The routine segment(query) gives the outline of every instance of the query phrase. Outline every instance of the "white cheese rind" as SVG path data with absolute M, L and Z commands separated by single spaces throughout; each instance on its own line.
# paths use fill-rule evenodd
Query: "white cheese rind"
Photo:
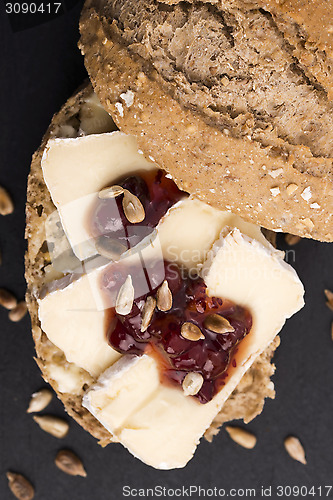
M 99 378 L 98 384 L 94 385 L 85 395 L 83 399 L 83 405 L 135 456 L 150 466 L 161 469 L 167 469 L 184 467 L 189 459 L 193 455 L 202 433 L 202 428 L 208 426 L 215 414 L 215 410 L 199 403 L 195 398 L 185 397 L 182 391 L 176 387 L 167 386 L 160 383 L 160 375 L 158 365 L 152 357 L 145 355 L 140 357 L 125 355 Z
M 64 229 L 75 254 L 82 260 L 95 255 L 96 251 L 89 227 L 89 213 L 98 193 L 102 188 L 115 182 L 119 178 L 141 170 L 149 170 L 156 169 L 155 165 L 144 158 L 138 151 L 136 139 L 121 132 L 116 131 L 103 134 L 94 134 L 73 139 L 50 139 L 46 146 L 41 163 L 45 182 L 50 192 L 53 201 L 59 212 Z
M 258 356 L 271 342 L 282 327 L 286 319 L 299 310 L 304 304 L 303 297 L 304 289 L 294 270 L 282 260 L 274 251 L 234 229 L 219 240 L 215 245 L 202 270 L 210 295 L 229 299 L 250 309 L 253 319 L 253 326 L 251 331 L 241 343 L 235 356 L 236 366 L 230 366 L 224 387 L 209 403 L 202 405 L 194 398 L 186 397 L 180 388 L 168 387 L 159 383 L 159 375 L 158 368 L 154 360 L 145 356 L 133 361 L 126 356 L 103 375 L 102 382 L 88 390 L 83 403 L 109 431 L 113 434 L 136 456 L 146 463 L 156 468 L 169 469 L 185 466 L 192 456 L 201 437 L 247 370 Z M 136 397 L 140 398 L 139 409 L 136 404 Z M 116 423 L 112 408 L 116 408 Z M 116 399 L 121 392 L 121 400 Z
M 42 299 L 38 299 L 39 309 L 39 317 L 42 329 L 46 334 L 51 342 L 64 352 L 67 360 L 86 370 L 94 377 L 98 377 L 102 372 L 116 361 L 121 356 L 108 344 L 105 334 L 105 310 L 97 310 L 91 283 L 95 283 L 95 292 L 98 288 L 101 270 L 97 270 L 83 276 L 64 288 L 49 293 Z

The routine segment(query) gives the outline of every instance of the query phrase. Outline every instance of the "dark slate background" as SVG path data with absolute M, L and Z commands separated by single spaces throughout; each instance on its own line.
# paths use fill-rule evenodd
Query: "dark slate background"
M 223 430 L 210 445 L 203 441 L 194 458 L 184 470 L 157 471 L 142 464 L 119 445 L 112 445 L 105 449 L 100 448 L 94 439 L 72 421 L 68 437 L 60 441 L 41 431 L 26 411 L 31 393 L 45 386 L 33 359 L 34 351 L 28 316 L 18 324 L 10 323 L 5 310 L 0 310 L 1 345 L 0 350 L 0 500 L 10 500 L 12 496 L 7 487 L 5 473 L 9 470 L 24 473 L 36 486 L 36 500 L 117 500 L 123 498 L 122 487 L 127 485 L 133 488 L 151 488 L 158 485 L 173 489 L 195 485 L 207 488 L 245 488 L 256 488 L 259 498 L 261 486 L 272 487 L 272 499 L 277 497 L 276 486 L 322 486 L 333 484 L 333 343 L 329 335 L 333 314 L 325 305 L 324 287 L 333 288 L 332 245 L 305 240 L 295 247 L 295 266 L 306 287 L 306 306 L 302 312 L 290 320 L 282 333 L 282 344 L 275 358 L 278 369 L 274 377 L 277 393 L 276 401 L 267 401 L 264 413 L 248 426 L 259 437 L 255 450 L 246 450 L 233 443 Z M 31 155 L 38 146 L 52 116 L 81 83 L 86 75 L 82 58 L 77 48 L 80 1 L 56 18 L 34 27 L 23 19 L 10 19 L 5 15 L 4 4 L 0 3 L 0 109 L 1 113 L 0 156 L 0 183 L 9 189 L 15 202 L 15 214 L 0 218 L 0 243 L 4 262 L 0 268 L 0 286 L 8 287 L 21 299 L 25 294 L 23 258 L 26 245 L 24 239 L 24 211 L 26 184 Z M 56 468 L 53 461 L 58 449 L 70 447 L 83 459 L 88 475 L 86 479 L 69 477 Z M 284 450 L 283 440 L 289 434 L 296 434 L 306 447 L 308 466 L 292 461 Z M 48 411 L 65 417 L 61 403 L 55 397 Z

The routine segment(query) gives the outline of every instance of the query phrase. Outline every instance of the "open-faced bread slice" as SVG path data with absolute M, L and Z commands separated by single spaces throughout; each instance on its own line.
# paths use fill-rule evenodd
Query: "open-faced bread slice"
M 44 286 L 62 276 L 52 265 L 46 242 L 45 223 L 48 217 L 56 210 L 44 181 L 41 165 L 41 161 L 47 142 L 51 138 L 75 137 L 114 130 L 114 123 L 100 105 L 89 83 L 72 97 L 54 117 L 40 148 L 33 157 L 28 185 L 27 216 L 26 236 L 28 240 L 28 250 L 26 256 L 26 277 L 28 285 L 27 300 L 32 323 L 32 331 L 37 353 L 36 360 L 46 381 L 50 383 L 62 401 L 67 412 L 104 445 L 116 439 L 82 406 L 82 399 L 85 389 L 95 382 L 94 378 L 85 370 L 66 360 L 63 352 L 53 344 L 42 330 L 38 317 L 38 299 Z M 237 418 L 243 418 L 246 423 L 254 418 L 262 409 L 266 397 L 274 398 L 274 387 L 269 377 L 275 372 L 270 360 L 280 340 L 276 337 L 266 350 L 260 355 L 243 377 L 206 433 L 207 439 L 211 440 L 223 422 Z M 60 225 L 58 227 L 57 242 L 68 247 L 67 256 L 71 265 L 75 265 L 76 261 Z
M 81 48 L 93 86 L 103 105 L 123 131 L 136 137 L 143 152 L 171 174 L 180 187 L 210 204 L 233 212 L 268 229 L 287 232 L 324 241 L 333 241 L 333 204 L 332 159 L 333 119 L 331 66 L 332 60 L 331 5 L 324 6 L 318 0 L 277 2 L 214 1 L 210 2 L 139 0 L 87 0 L 81 19 Z

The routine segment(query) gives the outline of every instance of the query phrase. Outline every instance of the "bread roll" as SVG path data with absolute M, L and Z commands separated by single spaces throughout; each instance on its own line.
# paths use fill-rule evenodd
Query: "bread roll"
M 27 302 L 32 321 L 32 332 L 36 348 L 36 361 L 42 372 L 44 379 L 49 382 L 64 405 L 67 412 L 85 429 L 98 439 L 103 446 L 115 440 L 110 434 L 82 405 L 82 398 L 85 388 L 94 382 L 91 376 L 84 370 L 67 361 L 63 352 L 50 342 L 40 326 L 37 299 L 45 284 L 59 277 L 52 265 L 46 244 L 45 223 L 48 216 L 56 210 L 44 181 L 41 166 L 41 160 L 46 143 L 50 137 L 72 137 L 114 130 L 114 123 L 101 107 L 93 93 L 91 84 L 87 84 L 73 95 L 54 117 L 38 151 L 34 154 L 29 177 L 26 210 L 27 216 L 26 237 L 28 241 L 28 249 L 26 255 Z M 242 418 L 248 422 L 261 412 L 266 397 L 275 398 L 274 386 L 270 379 L 276 368 L 270 362 L 274 352 L 279 343 L 278 336 L 274 341 L 256 361 L 245 375 L 236 389 L 224 406 L 222 411 L 207 431 L 206 436 L 210 441 L 217 432 L 220 425 L 227 420 Z
M 333 11 L 332 3 L 322 4 L 319 0 L 286 2 L 262 1 L 217 0 L 212 2 L 137 0 L 87 0 L 82 14 L 80 45 L 93 86 L 103 105 L 123 132 L 135 135 L 143 152 L 171 174 L 179 186 L 216 207 L 233 212 L 268 229 L 287 232 L 324 241 L 333 241 L 333 175 L 332 32 L 331 22 Z

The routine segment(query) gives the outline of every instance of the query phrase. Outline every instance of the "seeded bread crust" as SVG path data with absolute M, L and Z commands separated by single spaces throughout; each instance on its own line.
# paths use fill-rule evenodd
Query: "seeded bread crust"
M 92 112 L 87 104 L 93 93 L 91 85 L 87 84 L 75 94 L 74 94 L 54 117 L 39 149 L 33 156 L 28 182 L 26 215 L 27 219 L 26 230 L 26 237 L 28 241 L 28 248 L 25 259 L 26 267 L 26 280 L 28 285 L 26 299 L 31 317 L 32 333 L 36 349 L 36 361 L 46 382 L 49 382 L 63 403 L 66 410 L 82 427 L 98 439 L 101 445 L 104 446 L 115 440 L 105 429 L 81 404 L 84 389 L 93 382 L 91 376 L 85 371 L 66 361 L 63 353 L 49 341 L 46 335 L 41 329 L 38 317 L 38 309 L 37 298 L 45 283 L 52 279 L 47 271 L 50 266 L 50 256 L 46 247 L 44 225 L 47 218 L 55 209 L 44 181 L 41 166 L 41 160 L 47 140 L 51 137 L 74 137 L 94 132 L 94 130 L 84 131 L 82 124 L 83 117 Z M 270 361 L 279 342 L 278 336 L 274 341 L 250 368 L 224 406 L 222 410 L 206 434 L 206 438 L 211 440 L 223 422 L 237 418 L 243 418 L 246 423 L 262 411 L 265 397 L 275 398 L 274 384 L 269 380 L 276 368 Z M 51 376 L 51 369 L 55 366 L 69 372 L 74 369 L 76 374 L 80 377 L 81 385 L 73 394 L 60 391 L 58 382 Z
M 328 15 L 320 18 L 327 33 L 317 39 L 319 21 L 311 32 L 311 17 L 304 2 L 296 2 L 289 14 L 269 2 L 257 4 L 237 1 L 195 2 L 187 1 L 174 5 L 152 0 L 87 0 L 82 13 L 80 46 L 94 88 L 103 105 L 123 131 L 136 136 L 141 150 L 170 173 L 180 187 L 216 207 L 229 210 L 268 229 L 287 232 L 324 241 L 333 241 L 333 118 L 331 57 Z M 323 14 L 318 1 L 310 1 L 306 5 Z

